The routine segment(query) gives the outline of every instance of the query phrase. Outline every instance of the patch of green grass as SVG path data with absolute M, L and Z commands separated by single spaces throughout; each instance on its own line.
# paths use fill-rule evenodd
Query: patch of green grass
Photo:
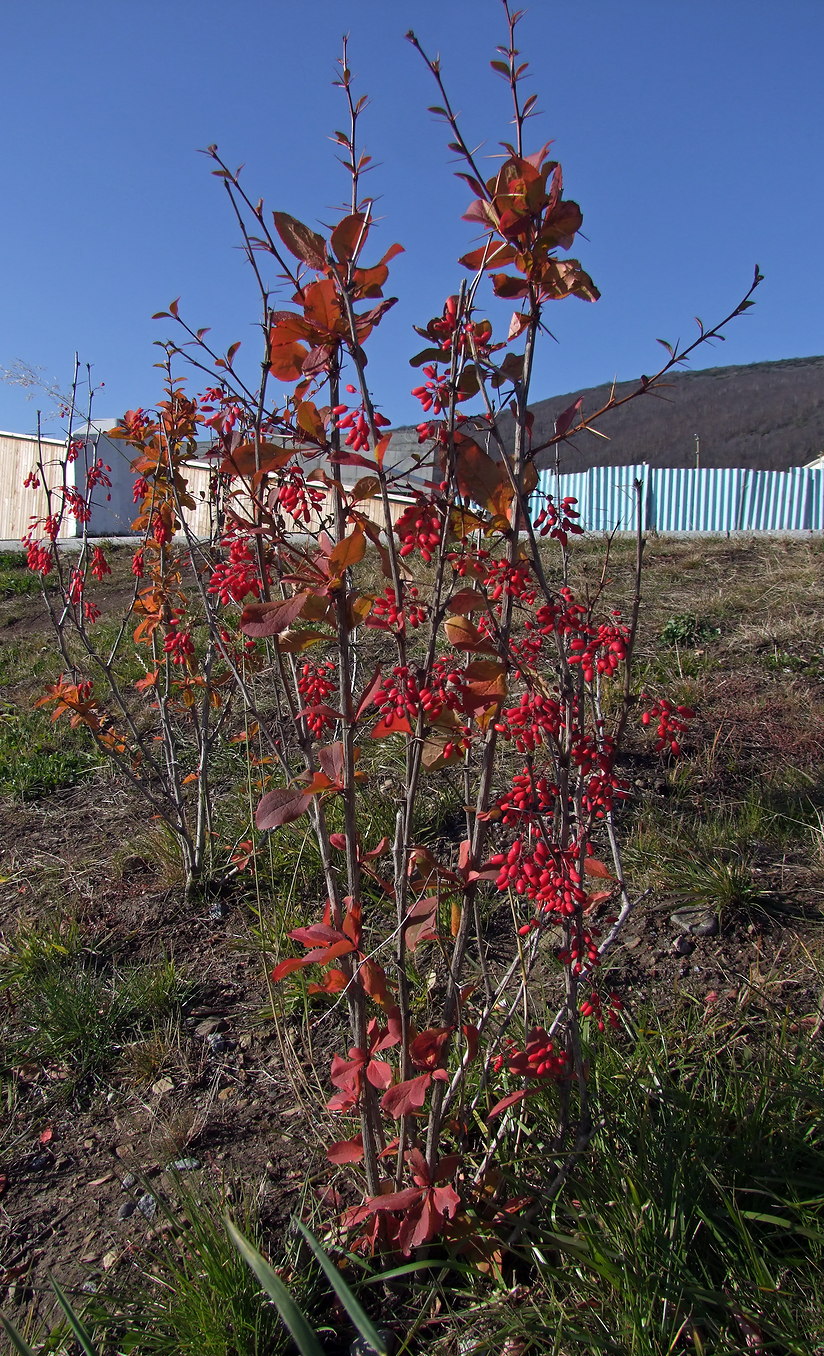
M 177 1205 L 161 1200 L 158 1207 L 168 1223 L 175 1227 L 149 1255 L 142 1252 L 133 1277 L 125 1276 L 116 1293 L 96 1297 L 91 1310 L 99 1328 L 117 1337 L 117 1350 L 137 1356 L 272 1356 L 287 1350 L 288 1336 L 275 1308 L 261 1292 L 261 1287 L 228 1235 L 223 1217 L 229 1205 L 216 1193 L 196 1195 L 191 1188 L 176 1190 Z M 298 1266 L 297 1243 L 287 1242 L 290 1254 L 280 1272 L 296 1299 L 305 1307 L 317 1287 L 317 1268 L 303 1256 Z M 261 1229 L 254 1204 L 247 1197 L 231 1207 L 239 1228 L 255 1247 L 264 1247 Z
M 86 946 L 75 923 L 63 927 L 23 925 L 0 951 L 0 990 L 6 994 L 13 1016 L 5 1032 L 5 1062 L 9 1068 L 30 1061 L 55 1071 L 70 1082 L 76 1082 L 114 1063 L 123 1043 L 155 1031 L 160 1024 L 176 1018 L 192 989 L 171 960 L 119 969 L 110 956 Z
M 0 705 L 0 794 L 27 800 L 45 796 L 54 791 L 75 785 L 81 777 L 102 763 L 102 756 L 84 736 L 82 731 L 75 731 L 64 721 L 58 729 L 41 710 L 21 710 L 6 702 Z
M 718 637 L 720 629 L 705 618 L 699 616 L 694 613 L 679 613 L 670 617 L 658 634 L 660 643 L 667 647 L 697 648 L 710 642 Z
M 592 1087 L 600 1125 L 588 1151 L 577 1162 L 558 1205 L 528 1226 L 517 1247 L 533 1278 L 523 1302 L 486 1307 L 472 1351 L 499 1352 L 507 1341 L 526 1343 L 525 1350 L 565 1355 L 657 1356 L 693 1353 L 734 1356 L 751 1349 L 802 1356 L 820 1349 L 824 1334 L 824 1113 L 818 1056 L 808 1040 L 783 1027 L 765 1032 L 756 1047 L 749 1032 L 718 1018 L 708 1025 L 702 1012 L 684 1009 L 666 1030 L 653 1019 L 647 1027 L 598 1048 Z M 524 1162 L 543 1131 L 537 1124 L 521 1147 Z M 461 1330 L 471 1342 L 472 1323 L 463 1318 Z

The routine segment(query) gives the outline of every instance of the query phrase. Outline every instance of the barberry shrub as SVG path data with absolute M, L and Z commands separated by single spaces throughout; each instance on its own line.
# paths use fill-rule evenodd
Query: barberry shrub
M 109 436 L 140 441 L 134 464 L 135 531 L 141 535 L 131 561 L 131 592 L 124 612 L 103 615 L 101 583 L 113 572 L 104 547 L 89 540 L 93 498 L 111 487 L 112 468 L 101 459 L 88 407 L 83 418 L 78 409 L 79 370 L 77 365 L 64 412 L 68 422 L 67 451 L 57 462 L 47 460 L 43 443 L 26 483 L 44 490 L 46 514 L 32 521 L 24 541 L 29 566 L 40 578 L 64 671 L 36 703 L 84 730 L 142 797 L 151 816 L 165 823 L 177 840 L 187 893 L 199 888 L 212 869 L 216 833 L 211 775 L 242 680 L 238 666 L 249 665 L 247 642 L 214 623 L 210 599 L 237 596 L 243 579 L 244 593 L 259 595 L 254 563 L 229 547 L 229 563 L 209 571 L 208 541 L 193 555 L 190 540 L 179 538 L 183 513 L 196 507 L 187 487 L 186 467 L 195 457 L 200 410 L 169 376 L 166 398 L 152 415 L 133 410 Z M 67 518 L 75 520 L 78 537 L 66 544 L 61 532 Z
M 631 666 L 639 606 L 643 541 L 638 538 L 633 602 L 625 616 L 603 605 L 604 587 L 576 592 L 570 560 L 581 531 L 575 501 L 538 491 L 538 461 L 624 400 L 587 413 L 579 400 L 560 416 L 550 439 L 534 441 L 529 403 L 535 353 L 553 302 L 598 299 L 597 287 L 571 252 L 584 216 L 564 195 L 561 168 L 544 147 L 527 149 L 524 134 L 535 111 L 514 37 L 519 18 L 503 0 L 508 36 L 492 66 L 510 88 L 514 133 L 493 176 L 484 175 L 451 107 L 438 63 L 409 35 L 439 88 L 435 114 L 445 122 L 471 196 L 465 217 L 481 238 L 460 260 L 467 277 L 420 332 L 426 345 L 412 360 L 426 380 L 413 389 L 423 409 L 413 452 L 404 455 L 367 379 L 366 349 L 394 299 L 384 295 L 398 244 L 375 250 L 372 201 L 362 188 L 369 161 L 358 140 L 365 99 L 354 96 L 345 45 L 339 83 L 348 111 L 348 130 L 337 134 L 350 184 L 349 202 L 326 235 L 253 199 L 213 145 L 207 153 L 231 203 L 260 292 L 263 341 L 260 385 L 247 385 L 233 344 L 222 354 L 171 305 L 182 338 L 168 345 L 169 390 L 157 414 L 130 412 L 119 431 L 134 451 L 150 585 L 138 595 L 143 632 L 154 637 L 152 684 L 184 670 L 205 712 L 216 686 L 247 704 L 269 776 L 254 817 L 260 836 L 304 822 L 315 839 L 325 895 L 272 973 L 275 986 L 298 985 L 344 1029 L 329 1071 L 329 1161 L 348 1172 L 359 1193 L 341 1217 L 360 1247 L 407 1253 L 438 1238 L 477 1249 L 483 1233 L 502 1235 L 525 1198 L 503 1191 L 500 1170 L 535 1106 L 551 1106 L 556 1127 L 543 1194 L 552 1195 L 592 1132 L 584 1033 L 615 1023 L 619 999 L 600 990 L 598 964 L 632 905 L 623 877 L 616 813 L 629 791 L 619 766 L 627 725 L 636 705 Z M 201 544 L 186 527 L 186 457 L 198 426 L 212 430 L 216 537 Z M 653 695 L 645 707 L 663 753 L 673 757 L 689 713 Z M 194 568 L 205 647 L 221 675 L 206 677 L 196 655 L 178 551 Z M 190 400 L 172 370 L 180 356 L 210 375 L 205 395 Z M 486 288 L 515 307 L 500 335 L 479 309 Z M 643 395 L 719 325 L 669 357 L 633 394 Z M 426 820 L 433 803 L 454 807 L 436 831 Z

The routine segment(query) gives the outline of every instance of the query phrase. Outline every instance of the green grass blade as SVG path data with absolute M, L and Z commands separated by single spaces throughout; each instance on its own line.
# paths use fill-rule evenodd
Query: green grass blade
M 295 1219 L 295 1224 L 312 1250 L 324 1272 L 359 1333 L 379 1356 L 388 1356 L 385 1338 L 378 1331 L 356 1298 L 339 1271 L 321 1245 L 301 1221 Z
M 227 1217 L 225 1224 L 230 1237 L 242 1257 L 253 1271 L 263 1288 L 273 1301 L 283 1322 L 290 1332 L 302 1356 L 325 1356 L 316 1335 L 287 1288 L 262 1256 L 237 1229 Z
M 55 1279 L 50 1276 L 49 1280 L 53 1291 L 67 1319 L 76 1339 L 86 1356 L 101 1356 L 94 1346 L 90 1335 L 80 1320 L 67 1297 Z
M 0 1321 L 15 1350 L 19 1356 L 36 1356 L 32 1349 L 25 1341 L 11 1322 L 2 1315 L 0 1315 Z

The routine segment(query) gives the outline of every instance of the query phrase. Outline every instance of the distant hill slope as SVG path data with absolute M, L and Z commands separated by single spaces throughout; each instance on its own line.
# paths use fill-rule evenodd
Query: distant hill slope
M 658 466 L 695 466 L 695 434 L 699 436 L 701 466 L 733 466 L 779 470 L 809 462 L 824 450 L 824 355 L 748 365 L 673 373 L 658 395 L 644 395 L 604 417 L 599 426 L 610 440 L 582 434 L 571 444 L 561 445 L 561 471 L 581 470 L 589 466 L 646 463 Z M 599 408 L 609 397 L 609 384 L 546 399 L 533 405 L 535 420 L 533 439 L 537 443 L 552 435 L 556 416 L 582 395 L 585 414 Z M 393 440 L 396 446 L 411 439 L 412 430 L 398 430 Z M 624 382 L 615 388 L 620 395 L 633 390 L 638 382 Z M 539 465 L 554 464 L 554 452 L 537 458 Z M 511 421 L 504 415 L 502 426 Z

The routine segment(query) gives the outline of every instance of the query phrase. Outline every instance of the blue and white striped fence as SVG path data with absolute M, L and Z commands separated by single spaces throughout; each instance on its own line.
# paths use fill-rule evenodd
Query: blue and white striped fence
M 660 532 L 723 533 L 739 531 L 824 531 L 824 470 L 797 467 L 784 472 L 733 468 L 656 468 L 644 465 L 593 468 L 556 477 L 553 471 L 542 471 L 538 490 L 555 498 L 576 497 L 582 526 L 594 532 L 631 531 L 636 527 L 636 482 L 642 482 L 643 528 Z

